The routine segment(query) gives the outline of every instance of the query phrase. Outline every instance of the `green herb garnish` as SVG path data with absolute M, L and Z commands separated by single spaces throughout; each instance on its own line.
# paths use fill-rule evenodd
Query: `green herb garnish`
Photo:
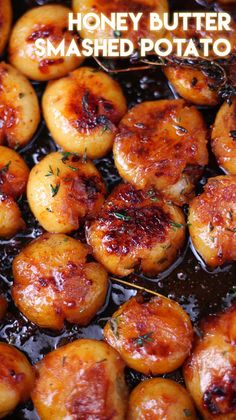
M 56 196 L 58 192 L 60 187 L 60 183 L 59 183 L 54 187 L 51 183 L 50 185 L 51 189 L 52 197 L 55 197 Z
M 154 341 L 152 337 L 151 337 L 153 334 L 153 332 L 149 332 L 134 339 L 134 343 L 139 347 L 143 347 L 145 344 L 145 343 L 149 342 L 153 342 Z

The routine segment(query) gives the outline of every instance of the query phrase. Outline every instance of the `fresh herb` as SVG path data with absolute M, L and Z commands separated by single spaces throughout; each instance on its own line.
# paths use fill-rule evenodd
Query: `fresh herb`
M 110 129 L 109 125 L 107 125 L 105 124 L 102 128 L 101 134 L 103 134 L 107 131 L 110 131 Z
M 151 197 L 151 199 L 150 197 L 151 201 L 155 202 L 159 201 L 159 198 L 157 197 Z
M 61 159 L 64 164 L 69 158 L 72 154 L 71 152 L 62 152 L 62 159 Z
M 53 213 L 53 212 L 50 208 L 46 208 L 46 212 L 47 211 L 51 213 Z
M 175 232 L 177 229 L 183 228 L 185 226 L 182 224 L 178 223 L 171 221 L 169 222 Z
M 50 185 L 51 189 L 52 197 L 55 197 L 56 196 L 58 192 L 60 187 L 60 183 L 59 183 L 54 187 L 51 183 Z
M 153 334 L 153 332 L 149 332 L 134 339 L 134 343 L 139 347 L 143 347 L 145 344 L 145 343 L 149 342 L 153 342 L 154 341 L 152 337 L 151 337 Z
M 231 130 L 229 134 L 230 134 L 230 137 L 232 137 L 234 141 L 235 140 L 236 142 L 236 130 Z
M 70 165 L 67 165 L 67 167 L 74 171 L 77 171 L 79 169 L 77 168 L 76 168 Z
M 120 212 L 115 212 L 113 213 L 116 218 L 123 221 L 127 221 L 131 220 L 131 217 L 125 214 L 119 213 Z
M 8 171 L 11 164 L 11 162 L 10 160 L 7 164 L 0 169 L 0 173 L 6 174 Z
M 167 250 L 171 248 L 172 246 L 172 244 L 168 244 L 170 245 L 161 245 L 161 248 L 165 250 Z
M 190 409 L 184 409 L 183 412 L 186 417 L 191 417 L 192 415 L 192 413 Z
M 115 38 L 120 38 L 121 36 L 121 32 L 122 31 L 117 30 L 113 31 L 113 33 Z
M 49 165 L 49 171 L 48 172 L 45 176 L 45 177 L 49 177 L 54 175 L 54 173 L 51 165 Z

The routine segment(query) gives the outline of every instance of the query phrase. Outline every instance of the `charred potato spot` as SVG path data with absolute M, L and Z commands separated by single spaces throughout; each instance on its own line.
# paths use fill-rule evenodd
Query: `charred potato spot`
M 187 417 L 190 420 L 196 420 L 196 413 L 191 399 L 185 388 L 171 380 L 159 378 L 146 380 L 138 385 L 132 392 L 129 400 L 128 415 L 127 420 L 144 420 L 153 419 L 157 420 L 170 419 L 186 420 Z
M 149 19 L 149 14 L 153 12 L 159 13 L 161 16 L 164 12 L 168 12 L 168 4 L 167 0 L 131 0 L 128 2 L 124 0 L 115 0 L 111 2 L 107 2 L 106 0 L 73 0 L 73 12 L 86 14 L 92 12 L 99 14 L 103 14 L 110 18 L 111 13 L 125 12 L 137 14 L 137 13 L 142 12 L 143 16 L 139 23 L 139 28 L 136 32 L 132 28 L 132 24 L 131 20 L 127 22 L 129 30 L 116 33 L 109 28 L 102 30 L 100 27 L 94 31 L 83 28 L 80 32 L 82 38 L 95 39 L 107 39 L 116 37 L 129 39 L 134 44 L 134 48 L 138 48 L 139 38 L 148 38 L 155 41 L 161 37 L 165 32 L 163 29 L 155 32 L 150 30 Z
M 41 327 L 47 328 L 58 329 L 62 328 L 65 320 L 82 325 L 87 325 L 104 303 L 107 291 L 108 283 L 108 279 L 106 271 L 97 263 L 87 262 L 88 250 L 86 246 L 74 239 L 62 234 L 44 234 L 24 248 L 14 260 L 13 265 L 14 284 L 12 294 L 15 303 L 27 318 Z
M 39 57 L 35 53 L 35 48 L 34 44 L 37 39 L 42 38 L 46 40 L 50 40 L 55 47 L 59 45 L 62 40 L 65 39 L 65 47 L 69 46 L 73 38 L 78 42 L 78 35 L 67 30 L 68 24 L 68 14 L 72 11 L 65 7 L 58 5 L 46 5 L 31 10 L 24 14 L 17 22 L 14 27 L 10 38 L 9 49 L 9 59 L 12 65 L 19 69 L 28 77 L 35 80 L 44 81 L 62 77 L 79 66 L 83 59 L 74 55 L 67 57 L 60 57 L 57 55 Z
M 106 341 L 119 352 L 123 359 L 129 367 L 145 374 L 151 374 L 155 375 L 170 372 L 179 367 L 190 353 L 193 333 L 190 319 L 183 309 L 175 302 L 162 296 L 152 298 L 147 302 L 140 296 L 131 299 L 120 307 L 113 315 L 104 328 L 104 336 Z
M 51 153 L 38 163 L 31 171 L 27 188 L 27 195 L 29 204 L 33 213 L 45 230 L 57 233 L 67 233 L 72 231 L 78 229 L 79 225 L 85 218 L 93 216 L 97 214 L 103 203 L 105 192 L 105 186 L 100 174 L 92 162 L 81 156 L 67 152 L 64 153 L 57 152 Z
M 6 300 L 2 297 L 0 295 L 0 322 L 1 320 L 4 316 L 6 312 L 7 308 L 7 304 Z
M 36 130 L 40 120 L 40 114 L 38 100 L 35 91 L 27 79 L 19 72 L 11 66 L 1 61 L 0 66 L 0 145 L 5 143 L 12 148 L 17 148 L 26 144 L 32 139 L 32 137 Z
M 188 203 L 193 194 L 194 187 L 208 161 L 206 129 L 202 116 L 196 108 L 190 107 L 182 100 L 161 100 L 152 102 L 145 102 L 132 108 L 120 122 L 119 131 L 115 139 L 113 148 L 115 164 L 121 176 L 127 181 L 139 188 L 150 187 L 154 186 L 168 198 L 178 204 Z
M 202 324 L 203 337 L 197 339 L 192 354 L 187 361 L 184 367 L 184 375 L 187 386 L 199 410 L 205 419 L 210 420 L 216 418 L 220 420 L 231 420 L 235 419 L 236 411 L 236 366 L 235 345 L 236 335 L 235 330 L 236 310 L 235 305 L 224 313 L 210 318 Z
M 116 126 L 127 110 L 125 98 L 118 83 L 105 73 L 87 67 L 83 67 L 73 72 L 67 77 L 49 84 L 43 96 L 43 111 L 47 125 L 55 141 L 65 150 L 71 152 L 76 152 L 82 154 L 86 151 L 87 155 L 92 159 L 102 157 L 111 150 L 116 131 Z
M 217 159 L 219 165 L 226 171 L 231 174 L 236 175 L 236 98 L 232 98 L 232 103 L 230 104 L 224 103 L 221 107 L 216 117 L 212 132 L 212 149 Z
M 3 51 L 8 40 L 12 19 L 12 13 L 11 0 L 0 0 L 0 53 L 1 55 Z
M 13 411 L 19 403 L 26 401 L 29 397 L 34 384 L 34 373 L 30 364 L 24 355 L 24 354 L 12 346 L 4 343 L 0 343 L 0 418 L 5 417 Z
M 50 353 L 40 362 L 36 365 L 37 373 L 36 385 L 32 394 L 32 398 L 37 411 L 41 419 L 45 420 L 49 418 L 56 420 L 64 418 L 76 418 L 84 420 L 89 418 L 123 420 L 125 416 L 127 401 L 127 391 L 124 378 L 124 363 L 116 352 L 105 343 L 100 341 L 92 340 L 77 340 L 72 343 L 62 347 Z
M 165 203 L 154 189 L 148 189 L 141 191 L 128 184 L 120 184 L 112 193 L 106 201 L 99 214 L 99 216 L 87 224 L 86 234 L 88 242 L 92 247 L 95 258 L 99 261 L 112 273 L 121 276 L 125 276 L 133 272 L 135 268 L 140 266 L 141 270 L 146 274 L 153 275 L 165 270 L 173 261 L 184 242 L 185 236 L 185 221 L 184 216 L 181 210 L 170 203 Z
M 204 189 L 204 192 L 193 200 L 190 204 L 189 215 L 189 228 L 192 241 L 194 246 L 205 262 L 208 266 L 213 267 L 222 265 L 227 262 L 236 260 L 236 176 L 219 176 L 214 178 L 210 178 Z

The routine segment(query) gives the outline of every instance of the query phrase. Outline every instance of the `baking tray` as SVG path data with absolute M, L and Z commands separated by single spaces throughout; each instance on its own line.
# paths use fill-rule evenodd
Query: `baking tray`
M 26 244 L 41 234 L 43 230 L 36 221 L 30 211 L 25 196 L 19 201 L 28 229 L 9 240 L 0 241 L 0 256 L 1 260 L 0 275 L 0 294 L 5 295 L 9 303 L 8 312 L 0 326 L 0 340 L 12 344 L 24 352 L 33 364 L 41 359 L 45 354 L 58 347 L 79 338 L 88 338 L 101 339 L 103 326 L 118 306 L 135 294 L 137 290 L 131 287 L 122 285 L 114 280 L 110 281 L 106 302 L 89 326 L 81 328 L 76 325 L 66 324 L 62 332 L 57 333 L 42 329 L 29 322 L 17 309 L 11 299 L 12 272 L 11 268 L 13 259 Z M 211 314 L 230 306 L 236 296 L 236 265 L 232 264 L 210 272 L 204 266 L 192 251 L 189 239 L 184 250 L 176 262 L 167 272 L 163 273 L 155 279 L 150 279 L 134 274 L 124 280 L 134 283 L 162 294 L 179 302 L 191 317 L 196 333 L 199 333 L 199 320 Z M 121 84 L 130 107 L 146 100 L 154 100 L 171 98 L 175 96 L 159 68 L 151 70 L 120 74 L 115 77 Z M 46 128 L 44 121 L 42 120 L 36 134 L 29 145 L 20 151 L 30 168 L 47 154 L 57 149 Z M 109 191 L 121 181 L 114 166 L 112 155 L 94 162 L 102 174 Z M 14 0 L 14 20 L 31 7 L 53 2 L 46 0 Z M 170 2 L 171 10 L 190 10 L 204 8 L 207 4 L 207 0 L 190 0 L 186 2 L 177 0 Z M 7 419 L 25 419 L 32 420 L 39 419 L 30 401 L 20 407 Z M 197 187 L 197 192 L 201 191 L 208 178 L 223 173 L 216 163 L 210 151 L 210 164 L 206 169 Z M 145 376 L 127 368 L 126 373 L 127 382 L 131 389 Z M 217 108 L 201 109 L 205 117 L 208 127 L 213 123 Z M 164 376 L 183 383 L 181 369 Z M 43 93 L 46 84 L 32 82 L 39 96 Z M 82 229 L 72 235 L 84 241 L 84 233 Z M 96 66 L 95 62 L 91 59 L 84 64 Z M 210 7 L 216 9 L 218 4 L 210 2 Z M 71 4 L 67 0 L 52 3 Z M 231 9 L 232 13 L 236 11 Z

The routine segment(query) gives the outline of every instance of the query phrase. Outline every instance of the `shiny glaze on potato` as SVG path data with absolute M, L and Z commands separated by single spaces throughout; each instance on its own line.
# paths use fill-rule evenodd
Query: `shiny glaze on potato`
M 184 375 L 186 384 L 196 404 L 204 419 L 209 420 L 235 420 L 236 416 L 236 354 L 235 350 L 236 334 L 236 309 L 235 305 L 224 313 L 216 316 L 210 317 L 202 324 L 201 329 L 203 334 L 202 337 L 197 339 L 191 355 L 184 366 Z
M 126 276 L 130 274 L 138 267 L 147 275 L 155 275 L 169 267 L 175 259 L 185 240 L 185 219 L 182 210 L 171 203 L 163 201 L 159 194 L 154 189 L 136 190 L 131 184 L 119 184 L 107 199 L 97 217 L 87 224 L 86 234 L 88 242 L 92 247 L 95 258 L 100 262 L 112 273 L 119 276 Z
M 195 198 L 190 204 L 188 221 L 190 234 L 194 246 L 207 265 L 214 268 L 227 262 L 236 260 L 236 176 L 228 176 L 224 175 L 209 179 L 204 189 L 204 192 Z
M 0 238 L 9 238 L 15 235 L 19 231 L 23 230 L 25 227 L 25 223 L 22 217 L 21 212 L 15 200 L 11 197 L 0 193 Z
M 46 355 L 43 360 L 36 365 L 37 376 L 36 385 L 32 394 L 34 405 L 39 415 L 41 420 L 48 420 L 77 419 L 81 420 L 96 419 L 106 420 L 110 419 L 115 420 L 124 420 L 127 403 L 127 391 L 124 376 L 124 363 L 116 352 L 104 342 L 95 340 L 81 339 L 60 348 Z
M 83 58 L 72 55 L 67 57 L 63 57 L 59 55 L 43 56 L 37 56 L 35 52 L 36 50 L 35 44 L 36 40 L 40 38 L 46 41 L 48 40 L 52 43 L 54 47 L 58 46 L 63 39 L 65 40 L 65 49 L 71 44 L 72 39 L 78 40 L 78 34 L 68 31 L 68 14 L 72 11 L 66 7 L 56 5 L 47 5 L 31 9 L 18 20 L 13 28 L 10 39 L 9 46 L 9 59 L 12 65 L 22 71 L 30 79 L 41 81 L 45 81 L 65 76 L 68 73 L 78 67 L 83 60 Z
M 115 0 L 111 1 L 103 0 L 73 0 L 73 9 L 75 13 L 80 13 L 84 14 L 93 12 L 100 15 L 101 13 L 110 18 L 111 13 L 127 12 L 136 14 L 142 11 L 143 16 L 139 23 L 139 29 L 136 31 L 133 30 L 133 25 L 131 21 L 128 21 L 128 31 L 117 32 L 108 27 L 104 30 L 100 27 L 95 30 L 90 30 L 83 28 L 80 32 L 82 38 L 95 39 L 123 38 L 131 40 L 135 48 L 138 48 L 140 38 L 149 38 L 155 42 L 158 39 L 165 33 L 165 30 L 154 31 L 150 31 L 149 18 L 149 13 L 155 12 L 160 14 L 160 17 L 164 12 L 168 12 L 168 0 L 132 0 L 128 1 L 124 0 Z
M 31 171 L 27 187 L 27 196 L 30 207 L 34 215 L 46 231 L 58 233 L 68 233 L 77 229 L 82 221 L 86 218 L 96 215 L 99 211 L 103 203 L 105 191 L 105 186 L 100 174 L 92 162 L 88 161 L 85 157 L 81 157 L 76 154 L 55 152 L 48 155 L 39 162 Z
M 108 75 L 103 72 L 94 70 L 93 68 L 83 67 L 71 73 L 66 77 L 50 83 L 46 89 L 43 98 L 43 112 L 48 127 L 56 143 L 60 145 L 64 150 L 71 152 L 76 152 L 82 154 L 86 152 L 87 156 L 93 159 L 101 157 L 105 155 L 111 150 L 114 138 L 117 130 L 116 126 L 127 110 L 125 98 L 120 87 L 117 82 Z
M 21 352 L 14 347 L 10 345 L 0 342 L 0 418 L 3 418 L 12 412 L 18 404 L 28 400 L 34 384 L 34 372 L 30 364 L 22 352 Z
M 100 264 L 93 262 L 87 262 L 88 252 L 88 248 L 80 242 L 63 234 L 52 234 L 46 233 L 26 246 L 14 260 L 13 267 L 14 283 L 12 293 L 15 304 L 26 317 L 41 327 L 55 329 L 62 329 L 65 320 L 82 325 L 87 325 L 104 303 L 107 291 L 108 283 L 108 277 L 106 271 Z
M 12 19 L 12 11 L 11 0 L 0 0 L 0 54 L 2 54 L 6 44 L 8 40 Z
M 4 62 L 0 62 L 0 118 L 1 122 L 0 127 L 0 145 L 5 144 L 14 149 L 27 144 L 32 138 L 36 130 L 40 120 L 40 114 L 38 100 L 35 92 L 32 86 L 26 78 L 20 72 Z
M 189 354 L 191 349 L 193 333 L 191 322 L 187 314 L 178 303 L 163 296 L 148 298 L 142 295 L 137 295 L 122 305 L 113 315 L 104 328 L 104 336 L 106 341 L 119 352 L 123 359 L 129 367 L 145 374 L 151 374 L 155 375 L 170 372 L 180 367 Z
M 4 299 L 1 295 L 0 298 L 0 322 L 1 320 L 4 316 L 7 309 L 7 303 L 5 299 L 5 297 Z
M 145 380 L 135 387 L 130 396 L 129 401 L 128 413 L 127 420 L 196 420 L 195 410 L 191 399 L 184 387 L 171 380 L 159 378 L 154 378 L 156 379 Z
M 221 107 L 216 117 L 212 132 L 212 149 L 217 159 L 218 163 L 226 172 L 231 174 L 236 175 L 236 98 L 232 98 L 232 103 L 230 104 L 224 103 Z
M 129 111 L 122 120 L 119 126 L 119 131 L 115 139 L 113 148 L 115 164 L 122 178 L 139 188 L 150 187 L 154 186 L 168 198 L 178 204 L 182 204 L 189 201 L 192 196 L 195 184 L 202 173 L 203 167 L 208 163 L 208 155 L 206 145 L 206 129 L 202 116 L 196 108 L 188 106 L 183 100 L 158 100 L 160 101 L 147 102 L 137 105 Z

